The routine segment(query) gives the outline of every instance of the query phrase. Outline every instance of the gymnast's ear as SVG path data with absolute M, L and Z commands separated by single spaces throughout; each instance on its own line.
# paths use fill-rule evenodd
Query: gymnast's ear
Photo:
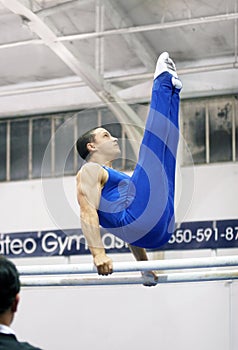
M 87 147 L 86 145 L 88 151 L 90 152 L 94 152 L 96 148 L 93 142 L 89 143 L 87 143 Z

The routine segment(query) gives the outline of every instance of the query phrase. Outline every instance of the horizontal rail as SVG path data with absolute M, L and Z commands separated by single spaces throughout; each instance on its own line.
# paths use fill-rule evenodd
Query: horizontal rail
M 38 277 L 36 276 L 32 277 L 26 276 L 21 278 L 21 283 L 23 287 L 42 287 L 65 286 L 86 286 L 109 285 L 126 285 L 143 284 L 144 280 L 142 276 L 134 276 L 116 277 L 112 276 L 93 277 L 75 276 L 52 276 Z M 189 273 L 188 272 L 178 273 L 162 274 L 158 276 L 158 280 L 157 284 L 171 283 L 192 282 L 220 281 L 225 280 L 234 280 L 238 279 L 238 270 L 225 270 L 221 271 L 197 272 Z
M 111 29 L 100 31 L 84 33 L 64 35 L 65 36 L 59 36 L 56 38 L 56 42 L 61 42 L 77 40 L 84 40 L 100 38 L 111 36 L 120 35 L 127 35 L 144 32 L 160 30 L 179 28 L 190 26 L 207 24 L 226 21 L 234 21 L 238 19 L 238 12 L 232 13 L 226 13 L 217 15 L 213 15 L 204 17 L 192 18 L 182 20 L 150 24 L 121 28 Z M 29 45 L 41 45 L 45 42 L 41 39 L 30 39 L 16 42 L 5 43 L 0 45 L 0 50 L 8 48 Z
M 224 256 L 220 257 L 209 257 L 201 258 L 161 260 L 142 261 L 120 262 L 113 262 L 113 272 L 128 272 L 158 270 L 168 270 L 187 269 L 202 268 L 221 267 L 225 267 L 238 266 L 238 256 Z M 72 274 L 76 274 L 95 273 L 97 268 L 91 263 L 86 264 L 71 264 L 49 265 L 17 266 L 20 275 L 24 276 L 29 275 L 49 275 Z

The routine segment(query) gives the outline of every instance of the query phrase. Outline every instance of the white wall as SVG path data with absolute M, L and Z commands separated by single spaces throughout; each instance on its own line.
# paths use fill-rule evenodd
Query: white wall
M 64 178 L 48 179 L 42 179 L 29 181 L 7 182 L 0 183 L 0 212 L 4 214 L 1 219 L 0 224 L 0 232 L 15 232 L 61 228 L 75 228 L 80 226 L 79 215 L 79 209 L 76 198 L 76 186 L 75 177 L 68 176 Z M 238 192 L 238 162 L 180 168 L 179 167 L 178 174 L 176 204 L 176 213 L 177 221 L 194 221 L 232 219 L 238 219 L 238 208 L 237 204 Z
M 18 232 L 34 230 L 40 230 L 58 228 L 72 228 L 80 226 L 79 217 L 79 211 L 76 199 L 76 186 L 75 177 L 64 177 L 66 178 L 46 179 L 40 179 L 29 181 L 6 182 L 0 183 L 0 210 L 4 215 L 0 223 L 0 232 Z
M 35 344 L 40 345 L 43 349 L 62 350 L 70 349 L 74 350 L 81 349 L 116 350 L 143 349 L 184 350 L 237 350 L 238 283 L 232 283 L 234 308 L 232 321 L 229 313 L 230 307 L 230 285 L 223 282 L 204 283 L 163 285 L 152 288 L 148 288 L 140 286 L 106 287 L 59 288 L 26 290 L 22 290 L 22 303 L 17 317 L 14 323 L 14 327 L 20 338 L 29 339 Z
M 177 221 L 192 221 L 236 219 L 238 218 L 238 208 L 237 204 L 238 192 L 238 163 L 228 163 L 209 165 L 205 165 L 181 168 L 179 172 L 177 187 Z

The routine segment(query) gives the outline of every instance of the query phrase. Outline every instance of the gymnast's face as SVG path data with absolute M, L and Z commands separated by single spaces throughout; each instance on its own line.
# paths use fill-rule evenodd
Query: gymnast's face
M 121 152 L 120 149 L 117 138 L 112 136 L 106 129 L 102 128 L 98 128 L 93 132 L 94 136 L 94 141 L 93 143 L 96 151 L 110 158 L 110 159 L 107 160 L 112 160 L 116 159 Z

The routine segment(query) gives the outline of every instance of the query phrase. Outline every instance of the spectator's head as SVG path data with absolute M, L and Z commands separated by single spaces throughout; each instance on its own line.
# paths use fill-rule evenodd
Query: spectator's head
M 3 256 L 0 256 L 0 318 L 2 324 L 2 318 L 7 317 L 6 319 L 11 323 L 13 316 L 16 311 L 19 300 L 20 285 L 19 274 L 14 264 L 9 260 Z

